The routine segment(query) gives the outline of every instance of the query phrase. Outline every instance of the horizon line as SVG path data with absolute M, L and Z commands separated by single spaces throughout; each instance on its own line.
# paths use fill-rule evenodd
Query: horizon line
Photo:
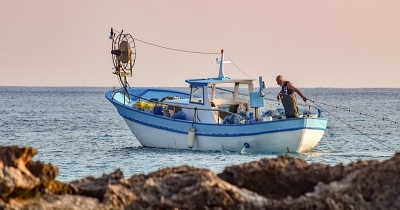
M 318 89 L 322 88 L 331 89 L 400 89 L 400 87 L 297 87 L 300 89 Z M 90 88 L 112 88 L 116 87 L 120 88 L 120 86 L 49 86 L 45 85 L 41 86 L 25 86 L 27 85 L 21 86 L 16 86 L 0 85 L 0 87 L 48 87 L 69 88 L 67 87 L 76 88 L 83 88 L 81 87 Z M 182 86 L 129 86 L 132 88 L 188 88 L 190 87 Z M 275 88 L 273 89 L 278 89 L 281 87 L 267 87 L 266 89 Z M 227 87 L 223 87 L 225 88 L 229 88 L 229 86 Z M 255 86 L 254 88 L 259 88 Z

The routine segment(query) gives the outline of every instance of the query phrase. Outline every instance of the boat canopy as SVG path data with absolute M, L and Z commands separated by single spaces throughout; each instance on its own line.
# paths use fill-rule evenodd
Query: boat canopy
M 252 79 L 232 79 L 228 77 L 223 77 L 225 78 L 216 78 L 198 79 L 192 79 L 186 80 L 184 81 L 188 83 L 191 85 L 201 86 L 205 86 L 209 84 L 226 83 L 234 83 L 245 84 L 249 84 L 253 83 L 254 80 Z

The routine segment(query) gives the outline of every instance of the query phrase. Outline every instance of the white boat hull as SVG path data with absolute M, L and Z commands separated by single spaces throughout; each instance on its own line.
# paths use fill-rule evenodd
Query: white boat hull
M 195 140 L 193 150 L 202 150 L 235 151 L 240 152 L 244 147 L 244 143 L 248 143 L 250 147 L 246 148 L 246 152 L 296 152 L 300 153 L 309 151 L 316 146 L 324 134 L 324 130 L 304 129 L 299 130 L 288 131 L 246 136 L 221 137 L 209 136 L 195 136 Z M 151 127 L 144 125 L 125 119 L 126 123 L 139 142 L 145 147 L 163 148 L 182 149 L 188 149 L 188 135 L 186 134 L 172 132 L 161 129 Z
M 326 129 L 327 121 L 325 118 L 305 118 L 283 119 L 241 124 L 227 124 L 209 123 L 192 120 L 183 120 L 157 115 L 151 112 L 137 109 L 133 106 L 134 102 L 130 102 L 130 104 L 125 104 L 126 99 L 117 95 L 112 92 L 107 92 L 106 96 L 115 107 L 117 108 L 118 112 L 125 121 L 131 131 L 140 143 L 145 147 L 184 149 L 201 150 L 235 151 L 240 152 L 247 144 L 246 152 L 296 152 L 300 153 L 312 150 L 318 143 L 321 139 Z M 189 137 L 189 132 L 193 125 L 195 132 L 194 141 L 188 141 Z M 170 93 L 166 92 L 164 94 L 173 95 Z

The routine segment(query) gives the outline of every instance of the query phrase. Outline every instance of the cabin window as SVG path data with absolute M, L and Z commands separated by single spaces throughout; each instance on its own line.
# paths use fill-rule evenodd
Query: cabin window
M 191 94 L 190 101 L 192 103 L 203 103 L 204 99 L 203 98 L 204 96 L 203 91 L 204 93 L 203 88 L 203 86 L 192 86 L 191 90 Z
M 208 86 L 207 88 L 208 98 L 212 101 L 213 100 L 212 95 L 212 86 Z
M 238 93 L 238 98 L 241 99 L 249 99 L 249 95 L 248 84 L 239 84 Z

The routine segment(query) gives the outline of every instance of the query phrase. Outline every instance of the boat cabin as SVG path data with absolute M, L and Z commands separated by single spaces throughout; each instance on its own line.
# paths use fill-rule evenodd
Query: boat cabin
M 259 93 L 254 91 L 254 79 L 233 79 L 224 76 L 223 67 L 223 63 L 230 63 L 230 61 L 224 61 L 224 57 L 223 50 L 221 50 L 221 61 L 213 62 L 220 65 L 218 77 L 214 78 L 200 79 L 193 79 L 185 80 L 185 82 L 189 83 L 190 91 L 190 97 L 185 99 L 178 99 L 168 100 L 164 102 L 174 107 L 180 107 L 178 109 L 174 108 L 173 112 L 182 111 L 186 114 L 188 120 L 207 123 L 223 123 L 223 119 L 227 116 L 242 111 L 254 113 L 255 109 L 250 106 L 252 95 L 257 94 L 257 96 L 252 98 L 260 98 Z M 216 93 L 217 89 L 226 91 L 217 95 Z M 228 90 L 223 88 L 229 88 Z
M 186 115 L 188 120 L 192 120 L 207 123 L 222 123 L 224 117 L 233 113 L 236 113 L 240 111 L 250 112 L 254 112 L 254 108 L 250 107 L 250 95 L 254 90 L 253 79 L 233 79 L 225 77 L 226 78 L 215 78 L 201 79 L 185 80 L 190 86 L 190 97 L 187 99 L 174 99 L 163 102 L 170 105 L 173 107 L 180 107 L 179 111 L 183 111 Z M 216 94 L 217 90 L 223 90 L 223 92 Z M 228 87 L 230 83 L 231 87 Z

